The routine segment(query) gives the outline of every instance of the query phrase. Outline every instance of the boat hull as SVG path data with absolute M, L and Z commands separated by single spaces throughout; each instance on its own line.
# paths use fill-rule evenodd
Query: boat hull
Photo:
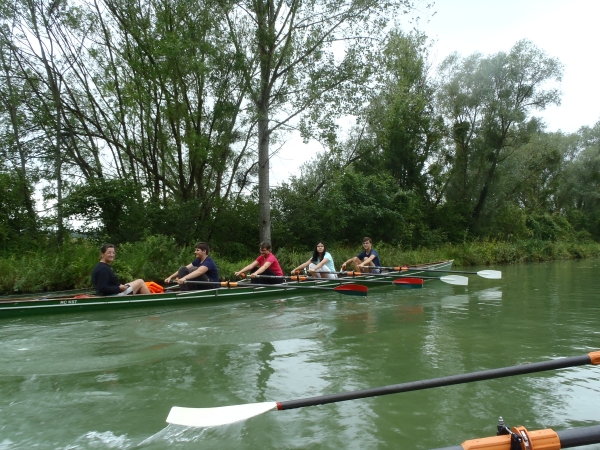
M 425 275 L 426 270 L 450 270 L 453 261 L 442 261 L 413 267 L 406 271 L 385 273 L 386 277 L 369 275 L 340 277 L 336 279 L 327 279 L 316 281 L 288 282 L 276 285 L 254 287 L 248 282 L 237 283 L 243 287 L 211 289 L 187 292 L 168 292 L 157 294 L 106 297 L 91 295 L 69 296 L 55 296 L 20 298 L 10 298 L 0 299 L 0 318 L 34 314 L 62 313 L 147 306 L 165 306 L 191 304 L 199 304 L 230 301 L 242 301 L 266 298 L 288 298 L 294 295 L 305 295 L 309 293 L 322 293 L 326 291 L 315 288 L 333 288 L 342 284 L 358 284 L 370 287 L 381 287 L 393 285 L 392 281 L 399 277 Z M 436 271 L 435 276 L 443 274 Z

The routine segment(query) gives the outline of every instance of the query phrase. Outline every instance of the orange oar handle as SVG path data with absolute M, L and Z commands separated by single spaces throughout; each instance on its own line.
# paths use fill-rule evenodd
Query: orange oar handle
M 599 365 L 600 363 L 600 351 L 597 351 L 588 353 L 590 360 L 591 364 L 595 365 Z
M 307 277 L 305 276 L 291 276 L 290 279 L 294 281 L 306 281 Z

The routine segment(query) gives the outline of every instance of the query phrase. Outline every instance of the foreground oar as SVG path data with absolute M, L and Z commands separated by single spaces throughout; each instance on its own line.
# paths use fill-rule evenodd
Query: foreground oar
M 365 286 L 353 284 L 346 284 L 333 287 L 310 286 L 299 284 L 286 284 L 282 283 L 278 284 L 238 283 L 236 282 L 221 282 L 199 281 L 193 281 L 185 280 L 185 284 L 207 284 L 218 285 L 221 287 L 234 288 L 238 288 L 242 287 L 247 288 L 264 287 L 275 288 L 283 290 L 296 290 L 300 289 L 311 290 L 316 290 L 335 291 L 347 295 L 353 295 L 366 296 L 368 292 L 368 288 Z
M 196 408 L 172 407 L 166 422 L 174 424 L 195 427 L 206 427 L 223 425 L 247 419 L 261 414 L 270 410 L 285 410 L 377 396 L 420 390 L 437 387 L 455 385 L 475 381 L 486 380 L 510 376 L 589 364 L 600 365 L 600 351 L 596 351 L 581 356 L 557 359 L 545 362 L 533 363 L 437 378 L 368 389 L 280 402 L 268 402 L 209 408 Z
M 462 445 L 442 448 L 435 450 L 511 450 L 513 441 L 517 440 L 519 444 L 527 442 L 527 446 L 518 445 L 518 448 L 553 450 L 563 449 L 593 444 L 600 443 L 600 425 L 570 429 L 555 432 L 554 430 L 548 429 L 529 431 L 524 427 L 520 426 L 512 428 L 510 434 L 470 440 L 465 441 Z
M 472 274 L 477 275 L 484 278 L 493 279 L 501 279 L 501 271 L 491 270 L 484 270 L 476 272 L 464 271 L 458 271 L 438 269 L 429 269 L 424 267 L 414 266 L 404 266 L 386 267 L 382 266 L 377 268 L 396 271 L 417 270 L 424 272 L 434 272 L 449 273 L 468 274 Z

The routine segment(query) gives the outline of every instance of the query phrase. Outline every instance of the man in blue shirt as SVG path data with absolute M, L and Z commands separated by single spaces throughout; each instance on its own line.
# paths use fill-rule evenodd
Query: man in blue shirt
M 381 267 L 379 256 L 376 250 L 372 248 L 372 241 L 370 237 L 365 237 L 363 240 L 363 251 L 356 256 L 348 260 L 342 264 L 341 269 L 342 271 L 346 270 L 346 265 L 352 262 L 355 270 L 367 273 L 379 273 L 382 271 L 376 267 Z
M 181 291 L 186 291 L 208 289 L 219 287 L 218 269 L 215 262 L 209 255 L 209 245 L 204 242 L 200 242 L 195 247 L 195 253 L 196 259 L 191 263 L 186 266 L 181 267 L 177 272 L 165 279 L 165 283 L 170 283 L 173 277 L 177 277 L 177 281 L 180 285 Z M 207 282 L 206 284 L 200 283 L 186 283 L 186 281 L 200 281 Z M 214 282 L 215 284 L 209 283 Z

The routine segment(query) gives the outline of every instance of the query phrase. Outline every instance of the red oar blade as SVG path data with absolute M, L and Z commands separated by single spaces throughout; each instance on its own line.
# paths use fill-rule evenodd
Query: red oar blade
M 394 280 L 393 282 L 396 287 L 407 289 L 418 289 L 423 287 L 423 278 L 415 278 L 405 277 L 407 278 L 402 278 Z
M 367 296 L 368 289 L 366 286 L 354 284 L 344 284 L 335 287 L 333 290 L 346 295 L 350 295 Z

